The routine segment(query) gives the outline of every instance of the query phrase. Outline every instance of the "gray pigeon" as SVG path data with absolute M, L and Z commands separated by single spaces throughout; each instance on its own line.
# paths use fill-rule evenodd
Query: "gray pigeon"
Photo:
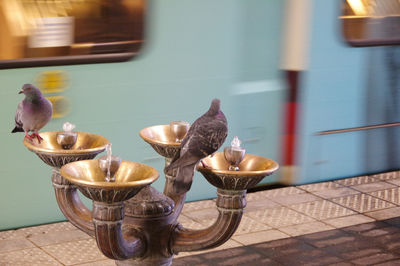
M 25 137 L 32 141 L 36 137 L 39 143 L 43 140 L 37 132 L 46 125 L 50 120 L 52 116 L 52 104 L 49 100 L 44 97 L 38 88 L 31 84 L 24 84 L 19 94 L 25 94 L 25 99 L 21 101 L 18 105 L 15 117 L 15 127 L 11 133 L 20 132 L 25 132 Z M 34 132 L 30 135 L 28 134 L 30 131 Z
M 180 146 L 180 150 L 172 161 L 170 165 L 165 168 L 165 173 L 171 175 L 175 169 L 177 171 L 173 186 L 173 192 L 179 195 L 185 193 L 190 189 L 196 165 L 204 158 L 212 154 L 218 150 L 226 139 L 228 130 L 227 125 L 227 121 L 224 114 L 220 109 L 220 99 L 214 99 L 208 111 L 194 122 L 191 126 L 187 134 L 182 141 Z

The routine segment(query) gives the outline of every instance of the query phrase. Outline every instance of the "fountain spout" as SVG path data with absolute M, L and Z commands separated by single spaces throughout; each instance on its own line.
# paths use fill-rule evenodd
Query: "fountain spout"
M 239 140 L 237 136 L 235 136 L 231 143 L 231 146 L 225 148 L 224 151 L 224 155 L 225 159 L 230 163 L 228 170 L 233 171 L 239 171 L 239 165 L 243 159 L 245 155 L 245 150 L 244 148 L 239 145 L 241 145 L 241 141 Z
M 72 131 L 75 127 L 76 126 L 68 122 L 67 122 L 63 124 L 63 130 L 65 131 L 57 133 L 56 138 L 57 142 L 62 148 L 67 150 L 72 148 L 75 144 L 77 140 L 78 133 Z
M 135 258 L 143 256 L 145 251 L 146 243 L 144 236 L 139 230 L 132 230 L 123 232 L 122 227 L 124 215 L 124 206 L 123 202 L 116 202 L 112 204 L 97 201 L 93 201 L 93 224 L 94 222 L 96 240 L 99 248 L 103 253 L 103 254 L 112 259 L 123 260 Z
M 186 134 L 189 129 L 190 125 L 188 122 L 182 121 L 174 121 L 170 123 L 170 128 L 175 137 L 175 141 L 179 143 L 182 142 L 182 141 Z
M 99 166 L 106 174 L 105 180 L 108 182 L 114 182 L 115 180 L 115 175 L 120 166 L 121 162 L 121 158 L 118 156 L 112 155 L 112 151 L 111 148 L 112 144 L 110 143 L 106 145 L 106 156 L 103 156 L 99 158 Z

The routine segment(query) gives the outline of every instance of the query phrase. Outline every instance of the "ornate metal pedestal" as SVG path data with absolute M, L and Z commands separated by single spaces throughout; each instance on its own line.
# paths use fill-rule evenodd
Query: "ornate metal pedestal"
M 209 168 L 199 167 L 197 168 L 209 182 L 218 188 L 216 205 L 219 212 L 216 222 L 208 228 L 197 230 L 185 228 L 177 222 L 185 200 L 185 194 L 177 195 L 172 193 L 173 176 L 167 176 L 163 195 L 149 185 L 158 178 L 158 172 L 150 166 L 133 162 L 123 161 L 115 176 L 115 182 L 105 182 L 105 172 L 100 169 L 98 160 L 90 160 L 105 149 L 108 140 L 100 136 L 88 133 L 78 132 L 77 142 L 70 150 L 65 150 L 55 141 L 57 132 L 40 133 L 44 140 L 41 144 L 24 141 L 27 148 L 35 153 L 47 164 L 53 167 L 52 180 L 58 204 L 62 212 L 75 226 L 96 238 L 99 249 L 108 257 L 116 260 L 116 265 L 170 265 L 174 254 L 184 251 L 195 251 L 217 247 L 227 241 L 238 227 L 246 204 L 246 190 L 256 185 L 261 179 L 277 170 L 279 165 L 271 160 L 258 156 L 247 154 L 239 166 L 241 171 L 228 171 L 229 166 L 222 153 L 217 153 L 212 157 L 204 159 Z M 141 131 L 140 136 L 154 148 L 165 160 L 167 165 L 179 149 L 179 145 L 168 124 L 146 128 Z M 93 200 L 93 211 L 88 210 L 82 203 L 77 193 L 77 188 L 87 197 Z

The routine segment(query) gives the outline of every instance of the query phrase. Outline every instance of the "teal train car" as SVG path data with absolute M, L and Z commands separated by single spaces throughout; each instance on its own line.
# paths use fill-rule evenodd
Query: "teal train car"
M 162 174 L 164 159 L 139 137 L 139 131 L 148 126 L 166 124 L 175 120 L 193 121 L 207 110 L 212 99 L 219 98 L 229 124 L 229 132 L 225 146 L 237 135 L 242 141 L 247 152 L 271 158 L 281 164 L 280 170 L 263 181 L 262 185 L 281 184 L 302 184 L 390 170 L 399 168 L 396 124 L 389 126 L 398 121 L 393 88 L 386 75 L 393 75 L 386 65 L 387 53 L 399 54 L 394 46 L 379 47 L 380 43 L 370 43 L 366 46 L 349 41 L 343 29 L 343 21 L 351 16 L 342 13 L 350 8 L 349 1 L 327 0 L 253 0 L 191 1 L 177 0 L 65 1 L 58 2 L 34 1 L 28 5 L 22 1 L 4 1 L 0 2 L 0 42 L 1 118 L 0 143 L 1 147 L 0 230 L 65 220 L 56 203 L 50 178 L 52 171 L 22 145 L 23 134 L 11 134 L 17 104 L 23 98 L 17 93 L 24 83 L 32 83 L 38 86 L 53 103 L 55 112 L 52 120 L 42 131 L 61 130 L 63 123 L 70 122 L 76 125 L 76 130 L 99 134 L 109 139 L 113 145 L 113 153 L 125 160 L 141 162 L 156 168 L 162 175 L 153 185 L 161 192 L 165 183 Z M 214 198 L 217 191 L 197 172 L 192 187 L 187 196 L 188 201 Z M 382 127 L 367 126 L 388 125 Z

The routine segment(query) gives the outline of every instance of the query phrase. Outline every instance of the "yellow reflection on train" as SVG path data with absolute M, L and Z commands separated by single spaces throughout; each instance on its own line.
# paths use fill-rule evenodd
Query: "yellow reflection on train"
M 38 81 L 37 83 L 41 91 L 46 94 L 49 93 L 58 93 L 63 91 L 67 88 L 68 82 L 68 80 L 67 75 L 65 71 L 57 70 L 54 70 L 50 71 L 45 71 L 41 73 L 40 74 L 37 80 Z
M 51 95 L 54 94 L 58 94 L 63 92 L 67 89 L 68 81 L 68 76 L 66 72 L 62 70 L 50 70 L 48 71 L 44 71 L 39 74 L 37 78 L 37 83 L 40 89 L 47 99 L 51 101 L 53 105 L 53 118 L 60 118 L 66 116 L 71 110 L 71 102 L 69 98 L 62 95 Z
M 52 102 L 53 106 L 53 114 L 52 118 L 60 118 L 66 116 L 70 111 L 71 104 L 70 99 L 64 96 L 49 96 L 45 98 L 49 99 Z

